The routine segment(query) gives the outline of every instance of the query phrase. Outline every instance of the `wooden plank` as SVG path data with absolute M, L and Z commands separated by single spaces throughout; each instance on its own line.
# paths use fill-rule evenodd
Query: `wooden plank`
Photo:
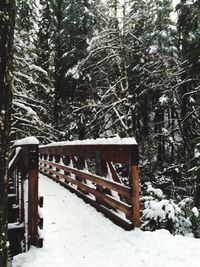
M 59 183 L 66 188 L 71 192 L 76 194 L 78 197 L 82 198 L 85 202 L 90 204 L 92 206 L 98 211 L 99 211 L 112 221 L 117 225 L 128 231 L 132 230 L 134 228 L 133 224 L 126 221 L 121 218 L 114 213 L 110 210 L 109 210 L 105 207 L 100 205 L 86 195 L 72 187 L 65 183 L 53 177 L 42 171 L 40 172 L 42 173 L 55 181 Z
M 134 224 L 134 226 L 139 227 L 140 227 L 140 207 L 139 190 L 139 167 L 134 165 L 130 167 L 132 168 L 131 169 L 130 182 L 132 189 L 132 194 L 131 198 L 132 204 L 132 220 Z
M 132 164 L 138 165 L 139 158 L 138 153 L 138 145 L 123 145 L 117 144 L 115 145 L 77 145 L 57 146 L 41 147 L 40 150 L 40 154 L 52 154 L 56 155 L 57 154 L 61 156 L 66 154 L 72 156 L 77 156 L 88 159 L 95 159 L 96 155 L 96 151 L 98 151 L 101 158 L 103 160 L 107 162 L 121 163 L 125 164 L 129 164 L 130 160 L 130 154 L 131 156 Z
M 83 170 L 85 167 L 85 162 L 84 158 L 79 158 L 81 157 L 75 158 L 75 156 L 71 156 L 73 164 L 73 167 L 78 168 L 76 169 Z M 85 183 L 85 180 L 84 180 L 80 177 L 76 175 L 75 178 L 77 181 L 83 182 L 84 181 Z M 77 189 L 81 191 L 82 189 L 78 187 Z M 88 192 L 84 191 L 82 192 L 86 194 Z
M 32 245 L 37 246 L 38 228 L 38 170 L 30 170 L 28 173 L 29 184 L 28 189 L 29 187 L 28 200 L 28 235 L 29 239 L 28 241 L 29 245 Z
M 116 182 L 118 183 L 122 183 L 117 173 L 116 172 L 116 171 L 112 163 L 110 162 L 108 162 L 108 164 L 110 171 L 112 175 L 112 179 Z
M 49 173 L 49 175 L 53 178 L 57 178 L 57 175 L 58 176 L 63 179 L 69 183 L 74 184 L 78 186 L 78 190 L 84 193 L 85 192 L 89 193 L 93 195 L 98 199 L 99 199 L 101 203 L 106 204 L 113 208 L 113 209 L 117 209 L 123 212 L 124 212 L 127 217 L 130 217 L 131 213 L 131 206 L 117 200 L 110 196 L 106 195 L 102 192 L 97 191 L 96 189 L 92 188 L 85 184 L 81 183 L 81 182 L 63 174 L 59 173 L 58 173 L 55 171 L 51 171 L 52 173 L 56 175 L 56 177 L 54 176 Z M 47 172 L 49 170 L 51 170 L 46 168 Z
M 106 177 L 108 172 L 107 171 L 107 167 L 106 162 L 101 159 L 99 153 L 99 151 L 96 151 L 95 164 L 95 172 L 98 176 L 105 177 Z M 102 188 L 104 187 L 98 184 L 96 184 L 96 190 L 103 194 L 106 189 Z M 100 204 L 101 204 L 102 198 L 97 195 L 99 194 L 96 194 L 96 202 Z M 110 208 L 112 207 L 108 206 L 106 207 Z M 110 194 L 110 191 L 109 192 Z
M 69 155 L 64 155 L 62 156 L 63 162 L 63 164 L 68 165 L 70 165 L 70 162 L 71 160 Z M 65 171 L 64 172 L 65 175 L 70 175 L 70 173 Z
M 113 163 L 109 162 L 108 163 L 108 167 L 111 173 L 112 177 L 112 179 L 116 182 L 120 184 L 123 184 L 120 179 L 113 165 Z M 118 194 L 121 201 L 123 201 L 129 204 L 130 203 L 129 198 L 125 197 L 124 197 L 120 194 Z
M 36 246 L 38 245 L 38 145 L 32 145 L 28 146 L 28 245 L 31 246 L 31 245 Z
M 74 168 L 66 166 L 61 165 L 47 161 L 42 161 L 43 163 L 47 165 L 57 167 L 55 166 L 59 165 L 59 168 L 63 170 L 74 174 L 81 177 L 81 178 L 89 180 L 99 185 L 115 191 L 128 198 L 130 198 L 131 192 L 131 188 L 127 186 L 120 184 L 119 184 L 115 182 L 109 181 L 97 175 L 92 174 L 84 172 Z

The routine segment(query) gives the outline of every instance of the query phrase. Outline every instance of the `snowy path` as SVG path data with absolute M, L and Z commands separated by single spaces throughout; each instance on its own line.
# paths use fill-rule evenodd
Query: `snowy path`
M 115 225 L 91 207 L 59 185 L 45 177 L 41 177 L 40 182 L 40 191 L 44 198 L 44 206 L 43 210 L 44 218 L 44 228 L 43 232 L 44 238 L 44 247 L 41 249 L 32 248 L 28 253 L 19 255 L 13 260 L 13 267 L 101 267 L 126 267 L 130 266 L 139 267 L 200 267 L 200 240 L 187 237 L 177 236 L 173 237 L 167 231 L 163 230 L 157 231 L 153 233 L 136 230 L 127 232 Z

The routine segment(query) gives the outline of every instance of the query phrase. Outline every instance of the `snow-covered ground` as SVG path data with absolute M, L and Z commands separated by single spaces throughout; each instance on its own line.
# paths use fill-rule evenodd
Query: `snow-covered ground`
M 59 185 L 45 177 L 40 177 L 40 191 L 44 198 L 44 206 L 43 210 L 44 220 L 44 228 L 43 232 L 44 240 L 44 247 L 40 249 L 32 247 L 28 253 L 18 255 L 14 258 L 13 267 L 80 267 L 98 267 L 102 266 L 111 267 L 126 267 L 130 266 L 139 267 L 200 267 L 200 240 L 188 237 L 176 236 L 172 236 L 166 230 L 161 230 L 154 232 L 143 232 L 137 229 L 131 232 L 127 232 L 115 225 L 91 207 Z

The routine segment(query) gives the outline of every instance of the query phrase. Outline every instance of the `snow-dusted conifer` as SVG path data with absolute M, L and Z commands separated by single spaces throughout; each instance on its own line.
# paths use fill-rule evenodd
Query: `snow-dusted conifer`
M 15 33 L 14 54 L 14 92 L 13 103 L 12 126 L 11 139 L 18 139 L 30 135 L 36 135 L 41 140 L 51 140 L 53 137 L 52 127 L 44 123 L 44 121 L 48 121 L 48 114 L 45 105 L 46 96 L 49 92 L 49 89 L 41 78 L 47 76 L 47 72 L 37 64 L 37 50 L 36 43 L 38 26 L 37 25 L 37 21 L 38 9 L 34 1 L 29 1 L 19 0 L 17 8 L 17 16 Z M 28 15 L 24 15 L 28 12 Z

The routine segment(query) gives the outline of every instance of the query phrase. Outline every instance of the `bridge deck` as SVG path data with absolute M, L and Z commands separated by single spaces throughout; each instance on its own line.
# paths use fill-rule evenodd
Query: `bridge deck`
M 167 266 L 180 267 L 189 267 L 200 266 L 200 258 L 199 254 L 200 248 L 200 240 L 193 239 L 179 236 L 173 237 L 168 232 L 163 230 L 152 233 L 145 233 L 139 230 L 128 232 L 115 225 L 101 214 L 78 198 L 56 183 L 45 177 L 41 176 L 40 181 L 40 191 L 44 198 L 44 206 L 43 210 L 44 220 L 44 247 L 40 249 L 32 248 L 27 253 L 16 256 L 13 263 L 13 267 L 53 267 L 58 266 L 79 267 L 100 267 L 104 266 L 111 267 L 126 267 L 130 266 L 143 267 L 163 267 Z

